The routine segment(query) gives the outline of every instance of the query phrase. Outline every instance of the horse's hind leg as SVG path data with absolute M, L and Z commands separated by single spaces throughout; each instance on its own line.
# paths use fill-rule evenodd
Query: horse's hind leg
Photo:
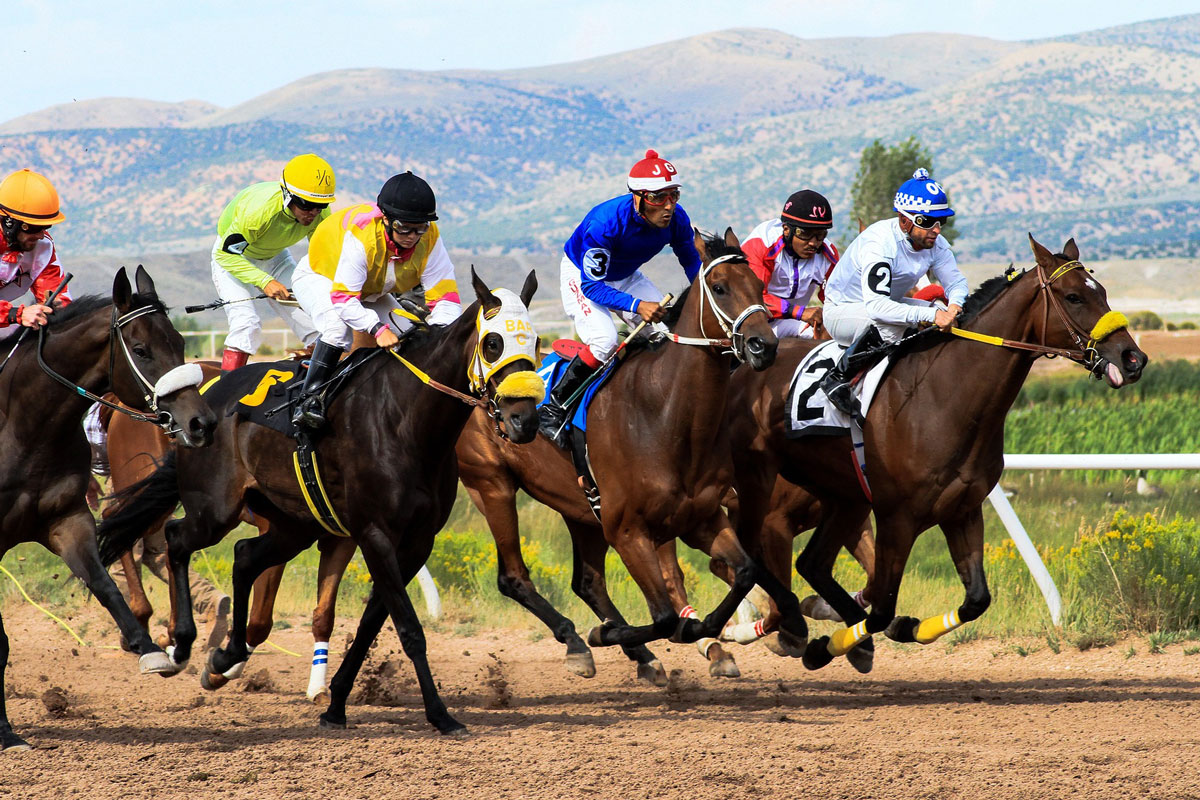
M 318 703 L 328 699 L 329 693 L 326 677 L 328 665 L 329 642 L 332 635 L 335 618 L 338 590 L 345 571 L 357 549 L 355 542 L 349 538 L 327 535 L 318 541 L 320 556 L 318 575 L 318 600 L 313 612 L 312 634 L 314 639 L 313 658 L 306 695 L 311 702 Z
M 887 629 L 887 635 L 898 641 L 928 644 L 966 623 L 977 619 L 989 606 L 991 600 L 983 567 L 983 553 L 984 527 L 981 507 L 976 507 L 957 519 L 942 521 L 941 525 L 954 563 L 965 588 L 964 602 L 957 610 L 923 620 L 907 617 L 895 617 Z
M 572 539 L 573 551 L 572 589 L 602 621 L 611 620 L 623 626 L 628 624 L 608 593 L 605 570 L 605 560 L 609 546 L 598 527 L 564 519 Z M 654 685 L 667 686 L 667 674 L 662 664 L 649 648 L 642 644 L 622 646 L 622 650 L 628 658 L 636 663 L 637 677 Z
M 134 653 L 140 655 L 139 666 L 142 673 L 174 674 L 177 670 L 163 651 L 151 639 L 147 631 L 142 628 L 135 617 L 100 560 L 95 535 L 95 521 L 84 505 L 81 508 L 56 521 L 49 527 L 46 541 L 48 549 L 60 556 L 67 564 L 73 573 L 83 581 L 112 617 Z
M 320 727 L 339 729 L 346 727 L 345 704 L 361 666 L 387 618 L 387 609 L 376 584 L 370 593 L 353 640 L 348 648 L 336 673 L 330 684 L 329 707 L 320 717 Z
M 660 546 L 657 550 L 660 567 L 676 612 L 682 617 L 697 618 L 697 613 L 688 601 L 684 579 L 678 560 L 675 540 L 673 539 Z M 741 673 L 733 657 L 724 649 L 716 638 L 706 637 L 696 641 L 698 651 L 709 663 L 709 674 L 714 677 L 740 678 Z
M 636 626 L 607 619 L 599 626 L 590 630 L 586 641 L 592 646 L 641 645 L 653 640 L 666 638 L 685 630 L 690 632 L 697 621 L 689 619 L 680 620 L 675 611 L 660 565 L 656 549 L 641 519 L 633 516 L 629 521 L 615 519 L 612 523 L 606 522 L 606 538 L 620 557 L 645 598 L 651 618 L 650 625 Z M 681 636 L 680 641 L 693 642 L 702 634 L 696 634 L 686 638 Z M 608 525 L 613 525 L 616 531 L 615 535 L 610 536 Z
M 114 570 L 124 581 L 129 597 L 128 601 L 131 611 L 143 629 L 149 631 L 149 621 L 153 613 L 153 609 L 148 599 L 142 579 L 141 565 L 134 557 L 132 551 L 126 551 L 119 559 L 120 566 L 119 571 Z M 131 652 L 129 644 L 123 634 L 120 638 L 120 644 L 123 650 Z
M 9 655 L 9 641 L 4 629 L 2 617 L 0 617 L 0 752 L 9 751 L 22 751 L 31 749 L 30 745 L 13 731 L 7 715 L 5 697 L 4 677 Z
M 422 694 L 427 720 L 444 735 L 466 729 L 450 715 L 439 695 L 427 659 L 424 632 L 406 591 L 406 584 L 391 541 L 380 528 L 372 526 L 359 541 L 364 557 L 396 627 L 403 648 L 413 665 Z

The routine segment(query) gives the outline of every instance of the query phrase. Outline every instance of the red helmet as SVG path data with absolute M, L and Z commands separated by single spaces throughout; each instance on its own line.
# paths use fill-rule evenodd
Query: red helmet
M 646 151 L 645 157 L 636 163 L 630 171 L 628 179 L 628 188 L 632 191 L 656 191 L 681 186 L 677 170 L 671 162 L 661 158 L 655 150 L 651 149 Z

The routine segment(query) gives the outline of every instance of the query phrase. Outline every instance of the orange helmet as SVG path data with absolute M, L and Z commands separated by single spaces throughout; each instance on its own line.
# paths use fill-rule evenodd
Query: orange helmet
M 0 183 L 0 214 L 18 220 L 39 226 L 47 226 L 63 222 L 65 218 L 60 211 L 59 196 L 50 181 L 42 175 L 26 168 L 11 174 Z

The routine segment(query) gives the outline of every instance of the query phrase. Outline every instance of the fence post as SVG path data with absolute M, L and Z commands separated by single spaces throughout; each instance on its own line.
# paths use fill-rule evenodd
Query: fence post
M 1048 606 L 1053 623 L 1058 626 L 1061 622 L 1062 605 L 1059 591 L 1034 545 L 1004 493 L 1001 485 L 997 482 L 988 497 L 1030 571 Z

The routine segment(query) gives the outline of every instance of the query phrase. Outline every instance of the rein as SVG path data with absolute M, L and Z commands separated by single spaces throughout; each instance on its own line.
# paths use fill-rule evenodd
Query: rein
M 768 309 L 761 303 L 748 306 L 735 318 L 731 317 L 718 306 L 707 282 L 707 278 L 712 269 L 719 264 L 738 259 L 745 259 L 740 252 L 719 257 L 709 262 L 700 273 L 701 299 L 698 308 L 698 316 L 701 333 L 704 334 L 704 308 L 706 303 L 711 306 L 714 315 L 727 338 L 687 337 L 671 333 L 668 338 L 675 343 L 694 346 L 714 346 L 728 348 L 739 362 L 744 362 L 742 343 L 745 335 L 740 333 L 741 325 L 752 315 L 759 312 L 769 315 Z
M 1040 344 L 1007 339 L 958 328 L 950 328 L 947 332 L 958 337 L 994 346 L 1026 351 L 1051 358 L 1065 357 L 1082 365 L 1096 375 L 1103 362 L 1095 346 L 1112 334 L 1129 326 L 1127 318 L 1119 312 L 1110 311 L 1101 316 L 1089 333 L 1078 328 L 1068 316 L 1059 301 L 1050 290 L 1050 286 L 1057 280 L 1074 269 L 1084 267 L 1080 261 L 1072 260 L 1058 267 L 1048 278 L 1041 264 L 1036 265 L 1039 286 L 1037 291 L 1044 301 L 1043 325 Z M 1051 306 L 1053 307 L 1063 325 L 1076 345 L 1076 349 L 1054 348 L 1044 344 Z

